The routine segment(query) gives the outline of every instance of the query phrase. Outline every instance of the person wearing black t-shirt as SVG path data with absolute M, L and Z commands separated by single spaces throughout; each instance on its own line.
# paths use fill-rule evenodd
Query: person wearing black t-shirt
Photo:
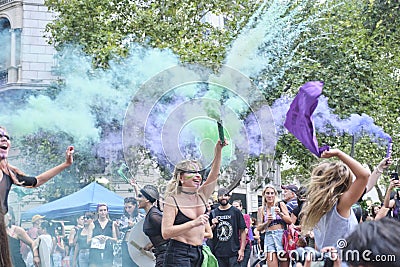
M 307 191 L 306 187 L 300 187 L 296 195 L 297 195 L 297 200 L 298 206 L 293 209 L 290 215 L 291 215 L 291 219 L 293 224 L 299 228 L 300 231 L 301 229 L 300 225 L 301 223 L 301 218 L 300 214 L 307 197 L 306 195 Z
M 301 187 L 300 187 L 297 193 L 297 198 L 298 206 L 294 208 L 294 209 L 291 214 L 291 218 L 292 222 L 295 226 L 295 229 L 299 231 L 300 234 L 301 230 L 301 212 L 307 198 L 307 188 L 303 186 Z M 297 246 L 306 246 L 314 247 L 314 243 L 313 234 L 310 232 L 303 235 L 299 235 L 299 240 Z
M 162 236 L 161 229 L 162 215 L 163 215 L 159 207 L 159 193 L 156 187 L 152 185 L 145 185 L 140 191 L 136 198 L 138 199 L 139 208 L 143 208 L 146 212 L 146 217 L 143 226 L 143 231 L 149 238 L 153 246 L 154 254 L 156 258 L 156 267 L 162 267 L 165 256 L 165 252 L 167 248 L 169 240 L 165 240 Z M 153 204 L 157 201 L 157 205 Z
M 8 211 L 8 196 L 12 185 L 14 184 L 19 186 L 30 187 L 37 187 L 45 183 L 65 169 L 70 166 L 73 162 L 73 156 L 74 150 L 73 146 L 68 146 L 66 153 L 66 161 L 63 163 L 35 177 L 31 177 L 26 175 L 19 169 L 9 164 L 8 159 L 8 154 L 11 147 L 11 143 L 10 138 L 5 128 L 0 126 L 0 200 L 3 213 L 6 214 Z
M 226 188 L 220 188 L 218 191 L 218 197 L 219 207 L 213 210 L 210 215 L 210 220 L 212 224 L 213 234 L 213 242 L 212 251 L 216 258 L 217 258 L 219 267 L 240 267 L 240 262 L 243 261 L 246 242 L 246 232 L 245 230 L 247 227 L 241 211 L 231 205 L 229 202 L 230 197 L 229 192 Z

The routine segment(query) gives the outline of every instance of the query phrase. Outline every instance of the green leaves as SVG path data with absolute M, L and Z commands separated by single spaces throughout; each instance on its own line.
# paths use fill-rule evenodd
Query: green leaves
M 85 52 L 95 57 L 94 66 L 106 67 L 109 60 L 127 55 L 128 46 L 124 45 L 124 41 L 128 36 L 131 41 L 140 43 L 156 48 L 168 48 L 180 56 L 183 62 L 194 62 L 213 67 L 222 63 L 226 47 L 245 24 L 247 20 L 259 4 L 256 0 L 241 1 L 241 4 L 227 1 L 181 1 L 177 3 L 169 1 L 152 1 L 142 4 L 132 1 L 109 1 L 101 0 L 97 1 L 89 0 L 75 1 L 77 0 L 67 1 L 48 0 L 44 3 L 52 10 L 59 14 L 56 20 L 46 27 L 50 43 L 55 45 L 57 49 L 61 50 L 65 44 L 73 43 L 82 46 Z M 224 14 L 233 19 L 225 21 L 225 25 L 230 31 L 213 26 L 205 21 L 205 16 Z
M 399 49 L 399 35 L 393 34 L 399 27 L 399 8 L 396 9 L 391 1 L 372 1 L 368 2 L 347 0 L 345 1 L 331 1 L 325 5 L 328 11 L 322 14 L 321 20 L 313 26 L 307 38 L 314 37 L 314 41 L 301 48 L 295 59 L 301 64 L 288 72 L 285 79 L 293 85 L 290 92 L 295 95 L 298 86 L 307 81 L 316 79 L 325 81 L 323 95 L 329 98 L 329 105 L 341 118 L 346 118 L 351 114 L 367 114 L 374 119 L 375 124 L 383 128 L 385 132 L 392 136 L 395 144 L 399 142 L 399 113 L 400 90 L 398 90 L 399 81 L 392 78 L 400 67 L 398 57 L 393 57 Z M 385 156 L 385 139 L 379 146 L 368 137 L 358 138 L 355 147 L 355 157 L 372 168 Z M 324 136 L 317 133 L 320 143 L 333 144 L 349 153 L 351 145 L 349 136 Z M 303 162 L 307 162 L 311 155 L 303 155 L 294 151 L 289 156 L 297 160 L 293 164 L 304 166 Z M 317 4 L 309 11 L 313 14 L 322 9 Z M 397 157 L 399 149 L 395 148 L 392 157 Z
M 329 107 L 342 118 L 346 118 L 351 114 L 367 114 L 394 139 L 394 158 L 400 151 L 395 144 L 400 143 L 399 129 L 400 119 L 400 59 L 397 55 L 399 50 L 400 10 L 396 1 L 383 0 L 367 1 L 346 0 L 334 1 L 308 1 L 293 23 L 300 23 L 313 16 L 317 17 L 315 21 L 289 49 L 295 51 L 282 78 L 274 80 L 274 87 L 264 94 L 270 104 L 284 93 L 294 96 L 301 84 L 311 80 L 325 80 L 323 95 L 328 97 Z M 217 70 L 225 58 L 227 48 L 238 35 L 260 5 L 260 1 L 248 0 L 239 2 L 218 0 L 146 1 L 142 4 L 127 0 L 71 0 L 67 1 L 55 0 L 46 0 L 45 4 L 58 15 L 57 19 L 48 25 L 46 30 L 50 43 L 60 50 L 66 45 L 72 43 L 81 46 L 85 53 L 94 56 L 94 66 L 107 68 L 110 60 L 117 60 L 127 56 L 130 42 L 136 42 L 148 47 L 169 49 L 179 56 L 182 62 L 197 63 Z M 284 179 L 291 179 L 296 172 L 305 178 L 309 167 L 317 160 L 291 134 L 280 137 L 275 156 L 276 161 L 286 161 L 296 166 L 295 172 L 283 172 Z M 369 137 L 358 139 L 355 145 L 355 157 L 372 166 L 378 163 L 385 153 L 385 148 L 372 143 Z M 351 149 L 351 136 L 326 136 L 318 133 L 319 142 L 339 147 L 349 153 Z M 224 15 L 224 27 L 220 28 L 207 22 L 206 17 L 219 14 Z M 254 77 L 260 81 L 269 81 L 274 72 L 284 64 L 277 61 L 276 68 L 263 72 L 262 77 Z M 265 49 L 271 48 L 272 44 L 265 44 Z M 272 53 L 281 53 L 272 49 Z

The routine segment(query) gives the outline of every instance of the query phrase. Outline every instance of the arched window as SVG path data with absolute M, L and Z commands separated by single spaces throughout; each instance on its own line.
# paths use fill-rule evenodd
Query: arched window
M 11 46 L 11 35 L 10 31 L 11 27 L 9 20 L 5 18 L 0 18 L 0 52 L 1 50 L 0 57 L 0 85 L 6 84 L 8 75 L 7 70 L 10 64 Z

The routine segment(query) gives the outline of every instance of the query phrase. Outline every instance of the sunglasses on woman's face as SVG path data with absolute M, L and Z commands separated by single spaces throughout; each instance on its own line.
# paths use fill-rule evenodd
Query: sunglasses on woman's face
M 86 220 L 93 219 L 93 217 L 91 216 L 84 216 L 83 219 Z
M 265 192 L 264 195 L 275 195 L 275 192 Z
M 9 134 L 8 136 L 6 133 L 0 133 L 0 139 L 4 137 L 8 140 L 10 140 Z
M 179 169 L 179 173 L 180 172 L 184 174 L 186 173 L 187 174 L 198 174 L 202 175 L 204 174 L 204 170 L 187 170 Z
M 200 174 L 201 171 L 195 170 L 188 170 L 186 171 L 182 171 L 183 173 L 192 174 Z

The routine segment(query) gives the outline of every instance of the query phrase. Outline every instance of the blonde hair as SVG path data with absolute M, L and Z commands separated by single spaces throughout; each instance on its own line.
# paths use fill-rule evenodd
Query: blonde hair
M 265 193 L 267 189 L 273 189 L 275 194 L 274 203 L 273 205 L 275 206 L 279 201 L 278 196 L 278 192 L 276 188 L 271 184 L 267 184 L 263 190 L 262 193 L 262 204 L 260 208 L 258 209 L 257 214 L 257 222 L 260 223 L 264 223 L 265 221 L 265 217 L 264 215 L 266 210 L 267 204 L 265 198 Z
M 202 168 L 201 164 L 198 161 L 194 160 L 185 160 L 176 164 L 173 174 L 173 178 L 171 179 L 167 185 L 166 190 L 164 195 L 165 197 L 166 198 L 173 195 L 177 195 L 181 190 L 181 185 L 180 180 L 179 180 L 182 173 L 186 170 L 193 170 L 193 166 L 197 166 L 200 170 Z
M 353 174 L 347 165 L 340 161 L 325 161 L 316 166 L 311 173 L 311 180 L 307 187 L 307 203 L 301 212 L 302 218 L 301 223 L 303 233 L 313 229 L 315 226 L 325 214 L 331 210 L 343 194 L 345 192 L 351 187 Z
M 265 191 L 268 189 L 273 189 L 275 194 L 274 205 L 279 201 L 278 196 L 278 192 L 276 188 L 271 184 L 267 184 L 263 190 L 262 195 L 262 204 L 263 210 L 267 204 L 265 200 Z

